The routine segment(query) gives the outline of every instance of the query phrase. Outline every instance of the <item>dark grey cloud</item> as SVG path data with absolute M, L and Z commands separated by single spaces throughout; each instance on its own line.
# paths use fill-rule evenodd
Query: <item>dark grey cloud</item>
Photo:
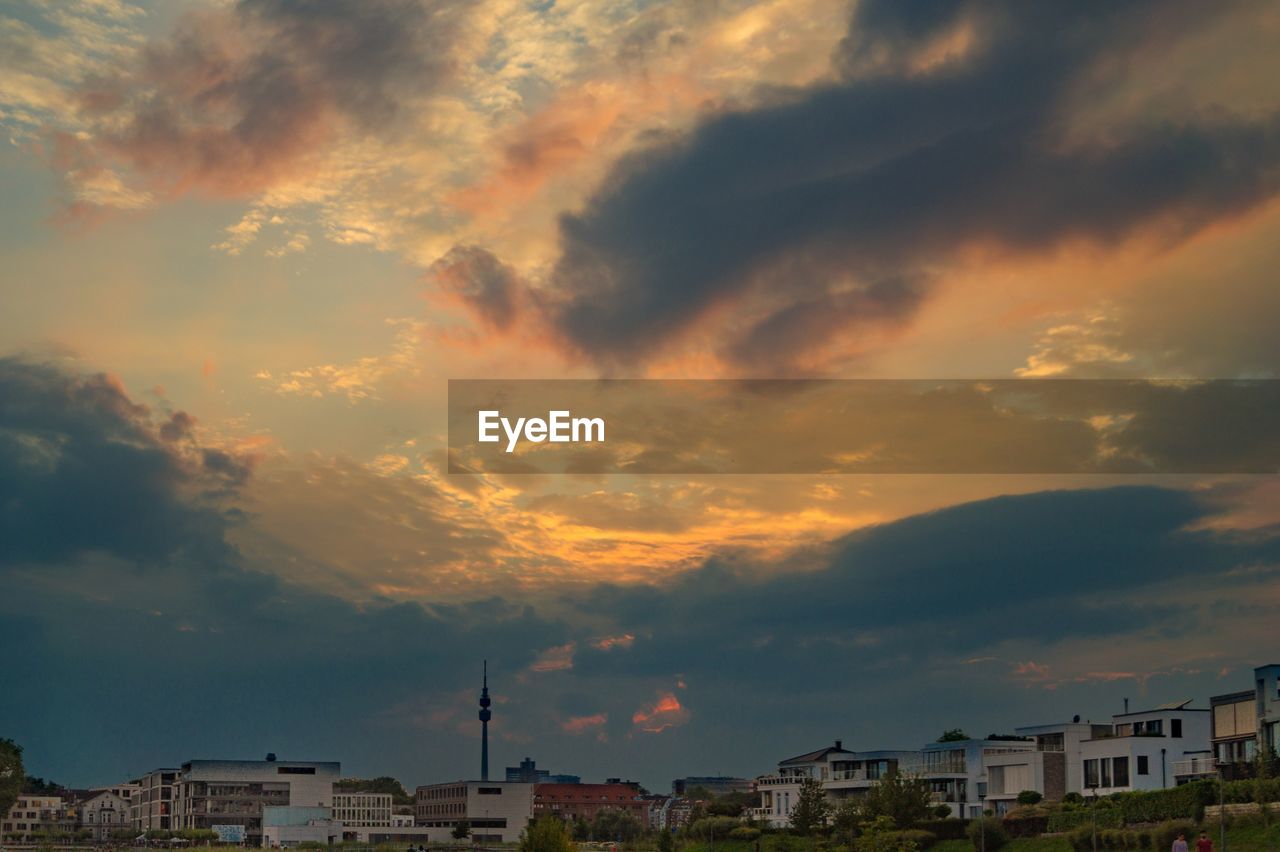
M 428 273 L 441 292 L 457 297 L 487 325 L 499 331 L 509 328 L 516 317 L 519 295 L 523 286 L 516 271 L 485 249 L 475 246 L 456 246 L 431 266 Z
M 456 69 L 455 47 L 466 3 L 411 0 L 243 0 L 233 5 L 192 12 L 182 17 L 168 36 L 149 43 L 134 66 L 115 75 L 88 80 L 80 93 L 87 114 L 101 119 L 99 134 L 84 140 L 63 136 L 57 149 L 61 167 L 96 168 L 105 162 L 124 161 L 160 188 L 180 193 L 195 187 L 220 193 L 255 191 L 287 176 L 343 127 L 385 136 L 397 130 L 403 106 L 435 91 Z
M 0 359 L 0 570 L 25 561 L 56 562 L 84 552 L 101 551 L 146 564 L 185 552 L 200 560 L 221 560 L 228 555 L 223 536 L 228 522 L 217 506 L 199 504 L 191 493 L 210 484 L 203 471 L 170 447 L 160 434 L 173 420 L 156 430 L 147 408 L 131 400 L 117 382 L 102 374 L 82 375 L 12 357 Z M 224 467 L 238 466 L 247 473 L 246 462 L 220 451 Z
M 1024 3 L 974 0 L 947 4 L 859 2 L 837 62 L 848 75 L 839 83 L 772 95 L 763 106 L 714 116 L 689 134 L 634 153 L 622 160 L 583 210 L 561 218 L 562 253 L 550 282 L 560 301 L 553 319 L 568 343 L 605 364 L 619 366 L 645 360 L 692 328 L 714 305 L 750 303 L 724 353 L 747 369 L 787 373 L 796 357 L 867 324 L 902 322 L 926 294 L 933 268 L 966 245 L 978 243 L 1026 252 L 1081 238 L 1110 244 L 1151 225 L 1177 240 L 1212 221 L 1253 207 L 1276 193 L 1280 155 L 1280 114 L 1191 113 L 1158 122 L 1135 118 L 1084 139 L 1072 137 L 1067 105 L 1095 97 L 1116 81 L 1100 68 L 1121 66 L 1137 52 L 1193 32 L 1225 7 L 1183 3 Z M 926 71 L 908 70 L 930 43 L 962 23 L 975 35 L 970 53 Z

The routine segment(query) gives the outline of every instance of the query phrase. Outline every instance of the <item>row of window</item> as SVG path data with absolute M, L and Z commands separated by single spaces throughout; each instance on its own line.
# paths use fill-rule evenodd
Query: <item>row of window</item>
M 1084 778 L 1084 788 L 1089 789 L 1123 787 L 1130 787 L 1130 761 L 1128 755 L 1111 758 L 1089 759 L 1083 760 Z M 1150 775 L 1149 756 L 1139 754 L 1136 758 L 1136 776 Z

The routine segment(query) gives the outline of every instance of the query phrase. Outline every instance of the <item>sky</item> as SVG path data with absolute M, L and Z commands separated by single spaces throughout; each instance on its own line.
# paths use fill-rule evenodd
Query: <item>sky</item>
M 777 379 L 1278 378 L 1280 296 L 1280 8 L 1271 2 L 934 0 L 67 0 L 0 3 L 0 536 L 0 734 L 22 743 L 29 772 L 75 786 L 106 784 L 195 758 L 340 759 L 345 775 L 393 775 L 410 786 L 478 775 L 477 693 L 484 658 L 495 698 L 491 763 L 638 780 L 658 791 L 682 775 L 753 775 L 838 738 L 851 748 L 913 748 L 956 726 L 978 735 L 1192 698 L 1248 688 L 1253 666 L 1280 661 L 1280 485 L 1274 475 L 532 475 L 447 472 L 449 379 Z M 930 436 L 942 445 L 977 441 L 976 426 L 939 417 Z M 1231 430 L 1208 406 L 1190 436 Z

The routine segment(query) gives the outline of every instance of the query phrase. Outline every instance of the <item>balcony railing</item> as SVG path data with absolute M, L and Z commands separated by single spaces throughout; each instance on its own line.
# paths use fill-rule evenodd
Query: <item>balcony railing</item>
M 1173 762 L 1173 775 L 1180 776 L 1216 775 L 1218 771 L 1217 762 L 1213 757 L 1198 757 Z

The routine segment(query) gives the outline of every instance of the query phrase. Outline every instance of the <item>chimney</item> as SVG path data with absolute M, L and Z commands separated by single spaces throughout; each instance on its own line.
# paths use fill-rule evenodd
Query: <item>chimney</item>
M 275 753 L 268 753 L 265 758 L 267 762 L 276 762 L 277 758 Z
M 1129 709 L 1129 698 L 1123 698 L 1124 706 L 1124 713 L 1128 715 Z
M 838 739 L 835 742 L 835 750 L 843 750 L 842 745 L 842 740 Z

